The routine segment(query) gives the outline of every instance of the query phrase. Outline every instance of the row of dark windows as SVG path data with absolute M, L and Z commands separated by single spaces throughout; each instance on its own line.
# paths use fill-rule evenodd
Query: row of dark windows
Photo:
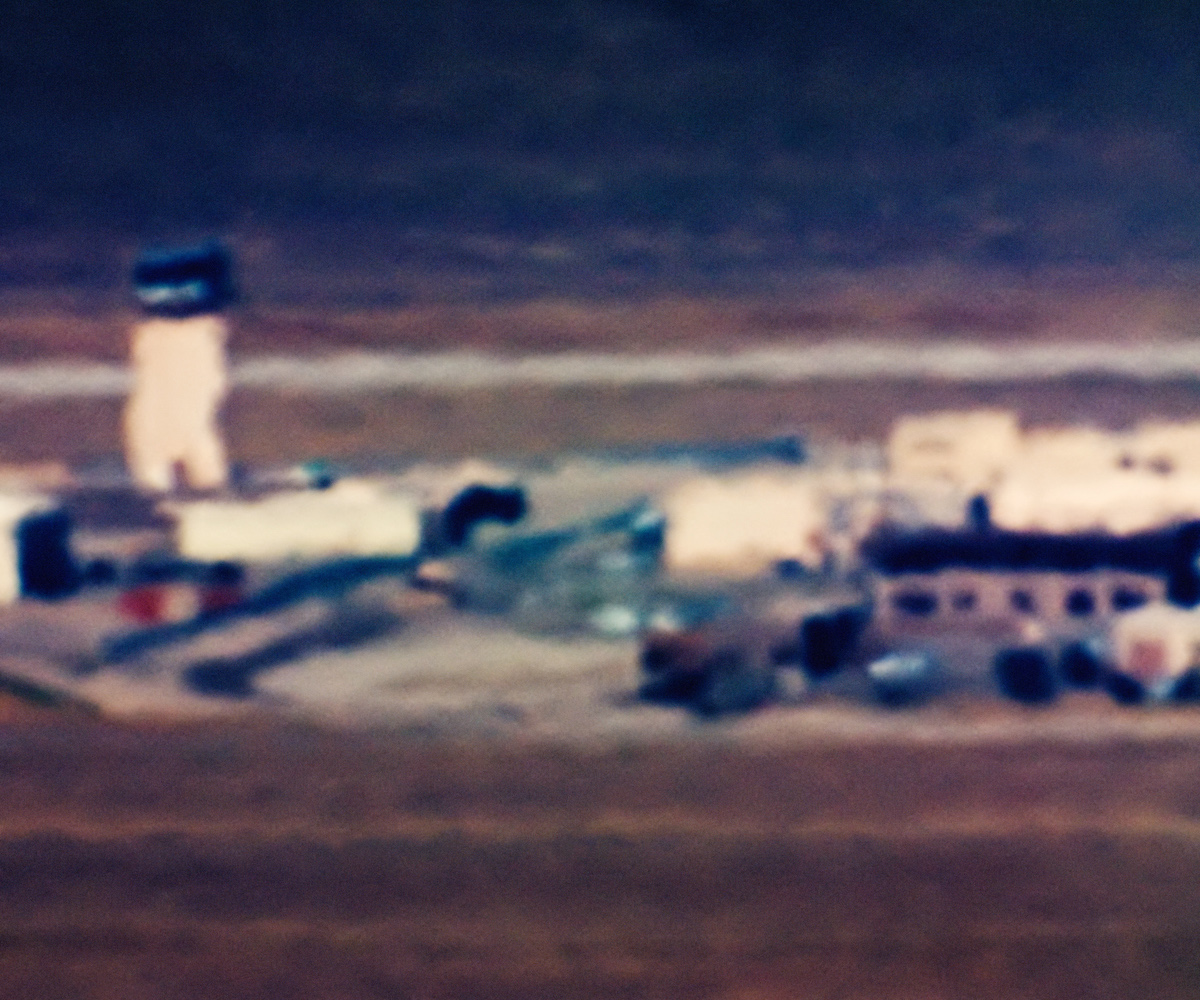
M 894 594 L 891 599 L 893 608 L 902 613 L 917 617 L 933 616 L 939 609 L 939 597 L 935 592 L 922 589 L 909 589 Z M 1097 612 L 1098 602 L 1095 592 L 1091 588 L 1081 587 L 1070 590 L 1064 597 L 1063 609 L 1067 615 L 1074 617 L 1087 617 Z M 1147 603 L 1148 595 L 1140 587 L 1118 586 L 1110 594 L 1110 608 L 1117 613 L 1131 611 Z M 1035 594 L 1027 588 L 1013 588 L 1009 594 L 1009 606 L 1016 614 L 1037 615 L 1039 607 Z M 978 594 L 971 589 L 960 589 L 949 595 L 948 603 L 953 612 L 970 613 L 978 606 Z

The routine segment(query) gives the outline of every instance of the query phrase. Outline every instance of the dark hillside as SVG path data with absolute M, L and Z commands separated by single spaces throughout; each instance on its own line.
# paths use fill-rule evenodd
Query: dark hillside
M 111 289 L 137 244 L 218 231 L 237 241 L 263 299 L 335 306 L 455 299 L 771 292 L 812 271 L 935 264 L 1024 275 L 1100 267 L 1137 281 L 1172 282 L 1192 272 L 1200 245 L 1200 109 L 1200 14 L 1158 7 L 1010 1 L 988 8 L 932 0 L 896 6 L 874 0 L 798 7 L 765 0 L 535 0 L 511 5 L 440 0 L 412 4 L 283 2 L 99 5 L 53 0 L 8 11 L 0 38 L 0 279 L 6 289 Z

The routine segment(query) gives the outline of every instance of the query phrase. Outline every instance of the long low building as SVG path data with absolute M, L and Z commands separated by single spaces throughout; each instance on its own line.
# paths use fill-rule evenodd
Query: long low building
M 391 495 L 372 482 L 345 480 L 328 489 L 282 492 L 255 501 L 215 500 L 180 502 L 168 505 L 168 511 L 174 519 L 178 554 L 186 558 L 207 561 L 227 560 L 257 562 L 315 559 L 357 555 L 413 555 L 422 542 L 421 506 L 409 495 Z
M 865 540 L 862 550 L 865 563 L 875 576 L 876 619 L 888 624 L 921 621 L 950 625 L 984 618 L 1053 623 L 1074 621 L 1082 623 L 1138 608 L 1152 601 L 1165 600 L 1185 608 L 1200 605 L 1200 572 L 1196 569 L 1200 548 L 1200 521 L 1132 535 L 1027 533 L 989 529 L 881 531 Z

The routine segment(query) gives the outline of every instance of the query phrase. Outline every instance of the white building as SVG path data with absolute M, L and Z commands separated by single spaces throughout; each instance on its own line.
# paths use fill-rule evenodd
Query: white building
M 344 556 L 407 556 L 416 553 L 422 541 L 421 505 L 409 495 L 390 493 L 375 484 L 360 480 L 341 480 L 329 489 L 278 493 L 256 501 L 211 500 L 171 503 L 166 508 L 175 520 L 177 552 L 187 558 L 205 561 L 281 562 L 293 559 L 319 559 Z

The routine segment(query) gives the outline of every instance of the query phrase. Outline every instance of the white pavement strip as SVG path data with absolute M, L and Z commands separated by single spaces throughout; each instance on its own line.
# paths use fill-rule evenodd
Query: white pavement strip
M 526 386 L 588 386 L 683 385 L 739 382 L 760 383 L 801 383 L 809 381 L 888 378 L 925 379 L 986 383 L 1051 379 L 1083 375 L 1123 377 L 1149 381 L 1200 378 L 1200 342 L 1169 341 L 1132 345 L 1093 343 L 984 345 L 955 342 L 936 344 L 843 340 L 816 345 L 757 349 L 722 354 L 702 353 L 635 354 L 564 353 L 511 358 L 472 351 L 428 354 L 356 352 L 322 357 L 262 357 L 245 359 L 232 365 L 231 378 L 234 388 L 295 391 L 315 395 L 340 395 L 366 391 L 416 389 L 458 391 Z M 123 366 L 79 363 L 0 367 L 0 399 L 20 400 L 117 397 L 127 394 L 133 379 Z

